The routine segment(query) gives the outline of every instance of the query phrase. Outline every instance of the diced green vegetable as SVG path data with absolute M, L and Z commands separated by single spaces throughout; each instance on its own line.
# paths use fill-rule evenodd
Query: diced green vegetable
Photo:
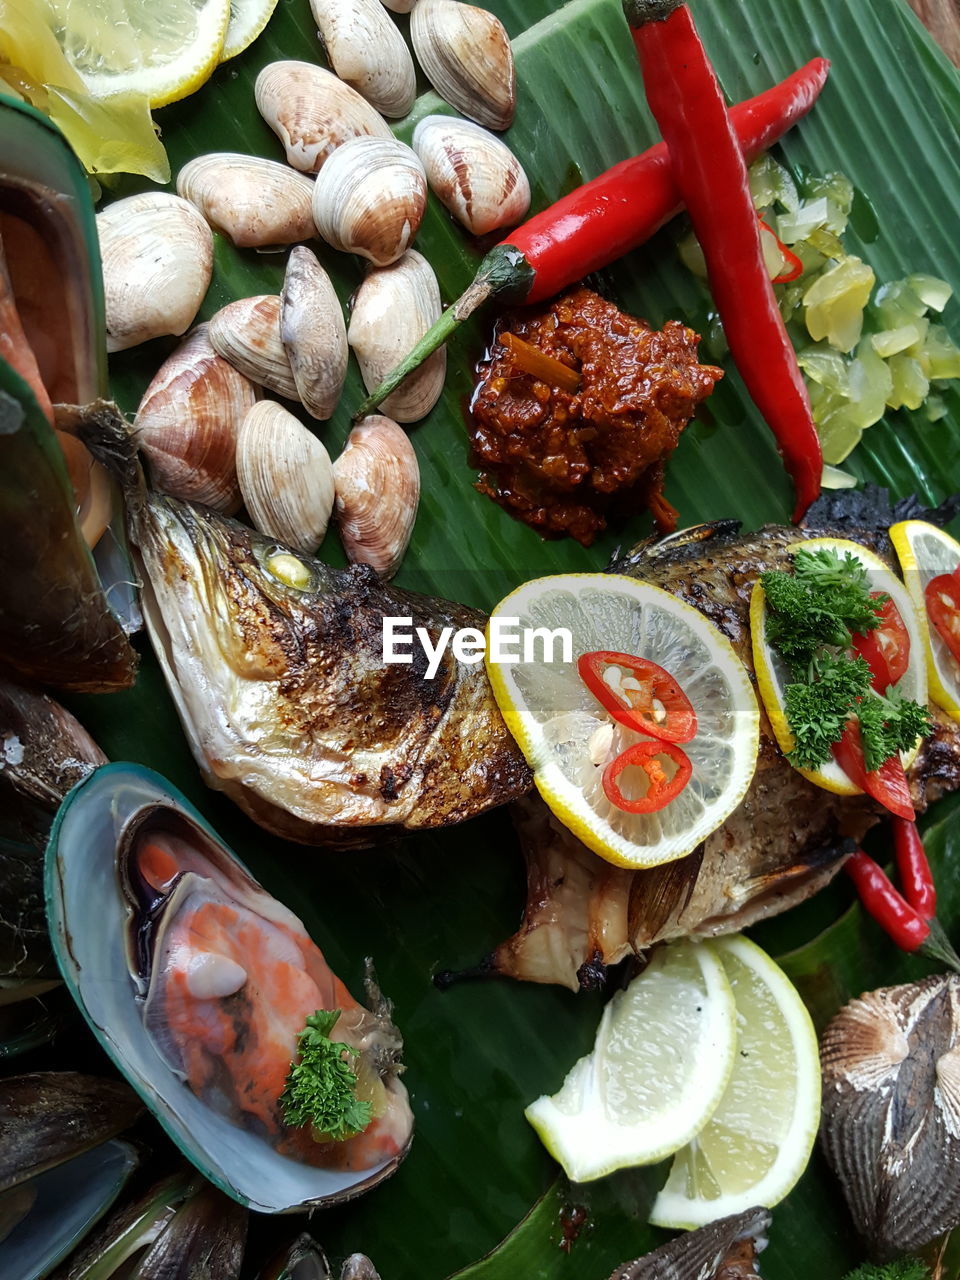
M 913 346 L 922 343 L 924 335 L 918 323 L 914 322 L 894 329 L 885 330 L 872 336 L 872 344 L 877 353 L 884 358 L 888 358 Z
M 846 489 L 856 487 L 858 483 L 857 477 L 849 473 L 828 464 L 824 464 L 821 482 L 822 488 L 832 490 Z
M 800 204 L 800 199 L 795 183 L 786 169 L 778 163 L 767 153 L 758 159 L 749 169 L 750 186 L 755 206 L 759 209 L 767 209 L 775 203 L 781 204 L 785 210 L 796 210 Z
M 953 293 L 952 287 L 947 282 L 925 274 L 912 274 L 906 278 L 906 283 L 921 300 L 927 308 L 937 312 L 941 312 Z
M 899 327 L 925 315 L 926 307 L 919 295 L 911 286 L 907 280 L 899 280 L 884 285 L 878 290 L 874 303 L 884 327 L 892 329 Z
M 935 422 L 940 420 L 945 417 L 948 411 L 946 402 L 941 396 L 934 394 L 930 394 L 927 399 L 925 406 L 925 416 L 931 422 Z
M 910 409 L 918 409 L 923 403 L 929 391 L 929 381 L 918 360 L 905 354 L 899 354 L 892 357 L 889 362 L 892 379 L 892 390 L 887 399 L 888 406 L 894 409 L 902 407 Z
M 778 216 L 776 220 L 777 234 L 784 243 L 791 245 L 808 237 L 817 228 L 828 225 L 831 214 L 827 199 L 821 197 L 815 200 L 803 203 L 797 210 Z
M 863 314 L 875 282 L 874 271 L 858 257 L 849 256 L 823 272 L 803 295 L 807 329 L 814 340 L 826 339 L 839 351 L 850 352 L 860 339 L 863 325 Z
M 919 358 L 922 369 L 931 380 L 938 380 L 960 378 L 960 349 L 950 338 L 945 328 L 939 325 L 930 325 L 924 344 L 923 350 Z

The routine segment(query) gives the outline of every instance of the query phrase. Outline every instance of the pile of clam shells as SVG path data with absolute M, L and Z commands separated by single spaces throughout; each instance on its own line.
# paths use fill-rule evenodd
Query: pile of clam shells
M 320 439 L 289 409 L 263 392 L 298 404 L 318 423 L 330 419 L 339 404 L 352 348 L 367 390 L 374 388 L 442 314 L 439 286 L 431 265 L 413 247 L 430 190 L 471 235 L 484 235 L 520 222 L 530 203 L 529 183 L 517 158 L 489 129 L 509 128 L 515 110 L 515 75 L 510 42 L 500 21 L 482 8 L 452 0 L 393 0 L 388 7 L 411 14 L 410 34 L 416 58 L 437 92 L 470 119 L 431 114 L 418 122 L 410 147 L 396 139 L 385 117 L 403 118 L 415 103 L 416 79 L 412 53 L 379 0 L 310 0 L 329 69 L 297 60 L 266 65 L 255 80 L 256 107 L 283 144 L 287 162 L 219 151 L 198 157 L 179 170 L 176 194 L 147 193 L 114 202 L 97 217 L 104 271 L 109 350 L 117 352 L 157 336 L 185 334 L 195 320 L 213 277 L 214 230 L 242 249 L 290 250 L 281 294 L 233 300 L 191 331 L 158 371 L 141 401 L 135 424 L 157 488 L 232 514 L 242 506 L 257 529 L 308 554 L 316 551 L 334 514 L 350 561 L 368 563 L 387 577 L 397 569 L 412 531 L 420 491 L 416 454 L 400 424 L 416 423 L 431 411 L 443 390 L 447 356 L 441 347 L 384 402 L 383 413 L 360 423 L 334 465 Z M 365 276 L 350 301 L 349 320 L 319 257 L 303 242 L 317 238 L 330 248 L 366 259 Z

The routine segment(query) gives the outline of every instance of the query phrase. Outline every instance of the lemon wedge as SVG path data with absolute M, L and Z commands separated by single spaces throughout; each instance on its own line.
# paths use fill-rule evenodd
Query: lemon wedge
M 773 1207 L 788 1194 L 806 1168 L 816 1137 L 820 1119 L 821 1083 L 817 1036 L 808 1011 L 785 974 L 757 945 L 737 935 L 709 943 L 723 964 L 735 998 L 739 1038 L 733 1073 L 716 1111 L 694 1139 L 675 1156 L 666 1184 L 655 1202 L 650 1221 L 661 1227 L 692 1229 L 755 1206 Z
M 278 0 L 231 0 L 229 20 L 220 57 L 221 63 L 230 60 L 245 50 L 263 31 L 277 6 Z
M 604 1010 L 593 1051 L 574 1065 L 557 1095 L 541 1097 L 526 1108 L 526 1117 L 572 1181 L 585 1182 L 625 1167 L 657 1162 L 689 1142 L 710 1117 L 723 1096 L 734 1067 L 737 1036 L 734 998 L 721 961 L 707 945 L 684 941 L 658 948 L 646 969 L 624 990 L 616 994 Z
M 230 15 L 230 0 L 46 0 L 52 16 L 54 29 L 67 60 L 80 75 L 90 93 L 99 98 L 132 91 L 146 95 L 153 109 L 187 96 L 206 81 L 219 62 Z
M 915 607 L 919 628 L 924 640 L 931 700 L 955 719 L 960 721 L 960 667 L 939 633 L 929 624 L 925 596 L 926 585 L 940 574 L 951 573 L 960 566 L 960 543 L 936 526 L 924 521 L 908 520 L 895 525 L 888 531 L 898 556 L 906 585 Z
M 881 558 L 867 548 L 848 540 L 828 537 L 803 540 L 791 545 L 788 550 L 828 548 L 842 555 L 848 552 L 856 557 L 868 571 L 871 589 L 887 593 L 897 606 L 909 636 L 911 657 L 910 664 L 898 687 L 905 698 L 927 705 L 927 679 L 924 664 L 913 657 L 924 652 L 923 638 L 912 600 L 904 585 Z M 770 646 L 766 633 L 766 597 L 759 580 L 752 590 L 750 610 L 751 636 L 757 687 L 777 742 L 785 755 L 794 749 L 795 739 L 784 712 L 784 690 L 790 679 L 789 670 Z M 849 796 L 863 794 L 833 758 L 815 770 L 798 768 L 798 772 L 816 785 L 835 794 Z M 919 748 L 919 739 L 917 747 L 901 756 L 905 769 L 911 764 Z
M 535 783 L 552 811 L 583 843 L 608 861 L 630 868 L 655 865 L 685 856 L 726 820 L 740 802 L 754 774 L 758 752 L 759 712 L 748 674 L 727 639 L 698 611 L 652 584 L 613 574 L 568 574 L 532 580 L 509 595 L 492 611 L 490 628 L 497 619 L 518 620 L 520 632 L 567 630 L 572 640 L 572 661 L 494 661 L 488 636 L 487 668 L 494 694 L 506 722 L 533 769 Z M 635 655 L 656 663 L 672 675 L 692 704 L 699 723 L 695 738 L 682 745 L 692 764 L 692 777 L 677 797 L 656 813 L 630 813 L 610 803 L 602 787 L 603 767 L 631 745 L 644 739 L 640 734 L 615 722 L 581 680 L 576 663 L 579 655 L 600 650 Z

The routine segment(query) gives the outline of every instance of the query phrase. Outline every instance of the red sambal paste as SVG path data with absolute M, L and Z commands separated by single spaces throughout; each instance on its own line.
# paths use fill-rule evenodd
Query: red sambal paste
M 477 369 L 481 379 L 471 401 L 471 437 L 476 463 L 484 472 L 476 487 L 547 537 L 568 534 L 588 546 L 612 518 L 647 506 L 661 531 L 675 529 L 677 513 L 662 496 L 665 462 L 700 402 L 710 394 L 723 371 L 697 362 L 698 335 L 677 321 L 670 321 L 658 332 L 582 286 L 561 296 L 545 309 L 517 313 L 499 320 L 490 351 Z

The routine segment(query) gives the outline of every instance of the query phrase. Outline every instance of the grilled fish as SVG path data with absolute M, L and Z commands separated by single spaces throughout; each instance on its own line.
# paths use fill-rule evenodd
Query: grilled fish
M 383 663 L 383 617 L 411 618 L 435 639 L 442 628 L 483 627 L 485 619 L 476 610 L 387 587 L 367 565 L 339 571 L 300 555 L 211 510 L 140 490 L 128 494 L 130 533 L 142 566 L 144 619 L 194 755 L 210 786 L 227 792 L 261 827 L 300 843 L 354 846 L 374 843 L 376 837 L 455 823 L 520 796 L 531 787 L 531 773 L 499 714 L 482 665 L 469 665 L 445 656 L 434 678 L 426 678 L 426 657 L 415 644 L 410 664 Z
M 515 809 L 515 821 L 527 862 L 528 898 L 520 930 L 483 961 L 479 971 L 578 988 L 597 984 L 607 966 L 660 940 L 692 935 L 710 936 L 738 930 L 797 904 L 827 883 L 883 810 L 868 796 L 840 797 L 809 784 L 783 757 L 761 705 L 760 751 L 754 779 L 743 801 L 726 822 L 685 859 L 634 872 L 612 866 L 596 856 L 560 825 L 540 799 L 529 798 Z M 700 610 L 725 633 L 750 673 L 753 669 L 749 625 L 749 598 L 756 579 L 764 570 L 789 567 L 788 545 L 822 530 L 771 527 L 740 536 L 738 522 L 723 521 L 686 530 L 661 540 L 643 541 L 610 569 L 650 581 Z M 960 787 L 960 726 L 934 707 L 934 728 L 907 774 L 918 813 L 941 795 Z M 884 554 L 884 537 L 867 532 L 856 538 Z

